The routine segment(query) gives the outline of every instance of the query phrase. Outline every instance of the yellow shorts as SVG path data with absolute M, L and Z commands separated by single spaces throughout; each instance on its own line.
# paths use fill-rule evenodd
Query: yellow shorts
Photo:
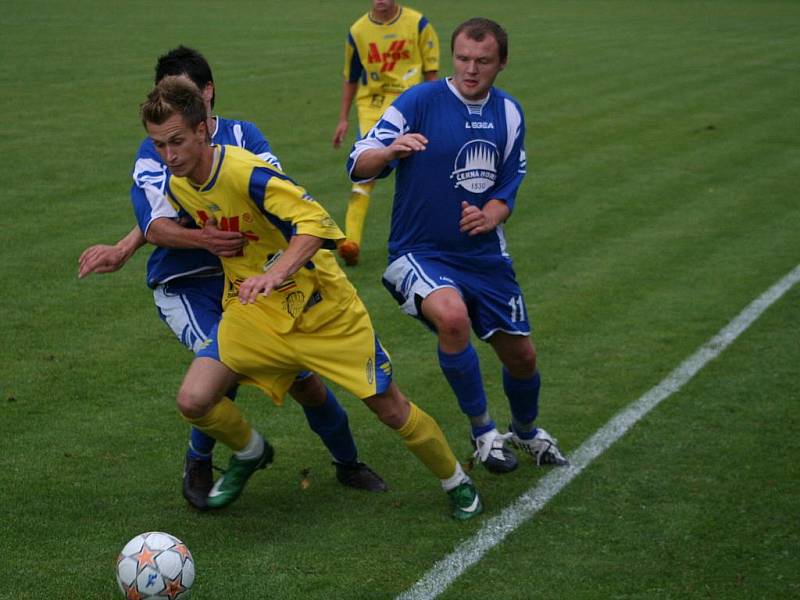
M 374 106 L 368 104 L 362 105 L 360 102 L 357 106 L 359 126 L 359 138 L 365 137 L 370 130 L 378 121 L 385 111 L 391 104 L 395 100 L 397 96 L 385 96 L 384 101 L 382 105 Z
M 243 383 L 252 383 L 263 389 L 279 406 L 299 371 L 310 370 L 346 389 L 358 398 L 363 399 L 385 391 L 391 381 L 391 360 L 378 340 L 366 309 L 357 294 L 344 306 L 325 306 L 324 300 L 308 310 L 308 322 L 314 325 L 305 331 L 302 318 L 290 332 L 281 335 L 274 331 L 258 304 L 246 305 L 231 303 L 224 312 L 217 332 L 218 360 L 244 377 Z M 330 311 L 330 315 L 310 313 L 317 310 Z

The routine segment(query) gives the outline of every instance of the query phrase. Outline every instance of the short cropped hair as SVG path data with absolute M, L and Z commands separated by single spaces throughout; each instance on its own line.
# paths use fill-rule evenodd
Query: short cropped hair
M 459 25 L 452 34 L 451 41 L 451 53 L 453 52 L 455 40 L 462 32 L 470 39 L 477 41 L 482 41 L 487 35 L 492 35 L 498 43 L 500 63 L 505 63 L 508 55 L 508 36 L 505 30 L 496 22 L 485 18 L 476 17 L 468 20 Z
M 165 76 L 186 74 L 201 91 L 210 83 L 214 83 L 211 67 L 203 55 L 195 49 L 181 45 L 159 57 L 155 67 L 155 79 L 154 83 L 158 84 Z M 215 91 L 210 103 L 213 109 L 215 98 Z
M 206 120 L 207 114 L 204 102 L 199 89 L 192 81 L 185 76 L 175 76 L 171 75 L 162 78 L 148 96 L 147 100 L 140 107 L 140 115 L 143 125 L 147 128 L 147 123 L 162 124 L 175 114 L 180 114 L 186 123 L 193 129 Z

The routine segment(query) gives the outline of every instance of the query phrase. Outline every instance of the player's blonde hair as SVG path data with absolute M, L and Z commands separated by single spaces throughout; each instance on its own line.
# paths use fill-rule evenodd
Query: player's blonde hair
M 206 120 L 207 116 L 206 107 L 199 89 L 189 78 L 183 75 L 177 76 L 167 76 L 163 78 L 159 82 L 149 94 L 147 99 L 140 107 L 140 115 L 143 125 L 147 128 L 147 123 L 162 124 L 174 114 L 180 114 L 187 125 L 193 129 Z

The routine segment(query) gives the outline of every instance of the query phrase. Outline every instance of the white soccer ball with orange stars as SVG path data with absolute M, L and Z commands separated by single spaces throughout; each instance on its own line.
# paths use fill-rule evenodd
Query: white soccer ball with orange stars
M 136 536 L 124 546 L 117 560 L 117 582 L 126 599 L 131 600 L 161 599 L 166 600 L 183 600 L 188 599 L 195 576 L 195 567 L 193 557 L 185 544 L 177 538 L 167 533 L 159 532 L 148 532 Z

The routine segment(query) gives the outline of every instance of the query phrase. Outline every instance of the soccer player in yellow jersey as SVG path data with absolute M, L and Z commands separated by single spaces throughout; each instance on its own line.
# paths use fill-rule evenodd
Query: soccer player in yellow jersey
M 178 409 L 189 423 L 230 447 L 234 452 L 227 469 L 209 493 L 208 506 L 219 509 L 237 499 L 252 474 L 272 461 L 273 451 L 268 442 L 245 421 L 238 407 L 222 395 L 235 381 L 255 383 L 279 404 L 299 371 L 311 370 L 333 381 L 363 400 L 382 422 L 398 432 L 409 449 L 438 478 L 451 499 L 455 519 L 468 519 L 480 513 L 483 506 L 473 484 L 461 468 L 436 421 L 404 397 L 393 380 L 390 359 L 378 340 L 365 307 L 330 251 L 344 236 L 325 210 L 304 190 L 274 166 L 235 146 L 210 146 L 204 104 L 198 88 L 186 77 L 164 77 L 140 108 L 143 125 L 172 174 L 167 192 L 176 209 L 183 209 L 200 225 L 213 222 L 219 229 L 241 231 L 249 242 L 237 256 L 221 258 L 226 279 L 222 318 L 207 347 L 197 353 L 178 391 Z
M 423 81 L 436 79 L 439 66 L 439 40 L 431 23 L 419 12 L 390 0 L 372 0 L 372 10 L 361 17 L 351 26 L 345 48 L 344 79 L 339 119 L 333 138 L 334 147 L 339 148 L 348 130 L 348 116 L 354 97 L 357 103 L 359 126 L 359 138 L 364 136 L 376 123 L 387 107 L 405 90 Z M 353 184 L 348 204 L 345 226 L 346 240 L 339 245 L 339 253 L 349 267 L 357 265 L 365 219 L 374 182 Z

